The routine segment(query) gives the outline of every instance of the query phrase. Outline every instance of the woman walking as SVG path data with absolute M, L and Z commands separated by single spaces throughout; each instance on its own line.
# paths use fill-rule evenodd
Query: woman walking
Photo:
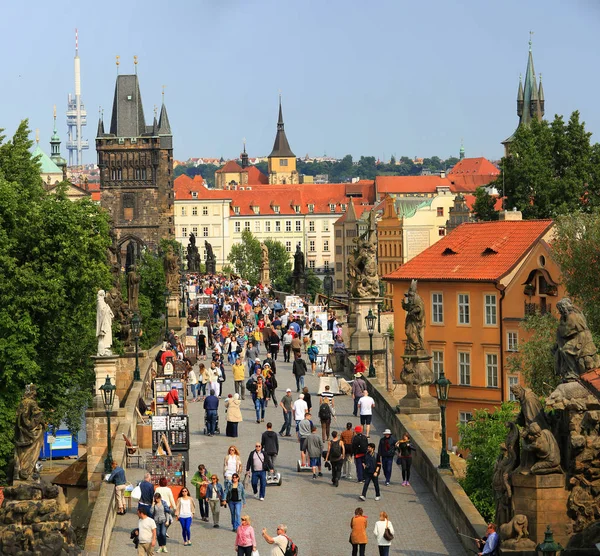
M 218 476 L 214 474 L 211 477 L 211 482 L 207 489 L 207 497 L 213 519 L 213 528 L 219 528 L 220 507 L 223 502 L 224 504 L 224 493 L 222 485 L 218 481 Z
M 238 437 L 238 424 L 243 420 L 241 410 L 240 394 L 235 393 L 232 398 L 228 398 L 225 400 L 226 416 L 227 421 L 226 428 L 226 436 L 235 438 Z
M 232 482 L 232 478 L 234 474 L 240 474 L 243 469 L 243 464 L 240 455 L 239 451 L 236 446 L 232 445 L 228 448 L 228 452 L 224 459 L 223 469 L 225 488 Z
M 191 532 L 190 530 L 192 521 L 195 511 L 195 506 L 194 499 L 190 496 L 188 488 L 183 487 L 177 502 L 177 506 L 175 514 L 181 525 L 183 538 L 184 542 L 184 546 L 191 546 Z
M 172 491 L 168 485 L 168 481 L 166 477 L 161 477 L 159 480 L 159 487 L 157 487 L 155 492 L 160 493 L 162 500 L 166 502 L 169 507 L 171 514 L 175 514 L 176 503 Z M 169 516 L 166 523 L 166 529 L 168 529 L 172 522 L 172 518 Z
M 379 551 L 379 556 L 389 556 L 390 547 L 394 534 L 394 530 L 393 525 L 389 521 L 387 513 L 381 510 L 379 517 L 379 521 L 376 522 L 373 532 L 376 537 Z
M 352 546 L 352 556 L 365 556 L 366 543 L 368 543 L 367 532 L 367 517 L 363 515 L 363 510 L 360 506 L 355 509 L 355 514 L 351 521 L 351 527 L 350 542 Z
M 166 548 L 167 531 L 166 526 L 167 520 L 171 514 L 171 510 L 167 504 L 162 498 L 160 493 L 155 492 L 154 496 L 153 503 L 150 509 L 150 515 L 154 520 L 156 524 L 156 532 L 157 542 L 159 547 L 157 552 L 169 552 Z
M 211 475 L 207 470 L 204 464 L 200 464 L 197 471 L 191 479 L 191 483 L 196 487 L 196 497 L 197 497 L 200 509 L 201 520 L 208 523 L 209 509 L 207 495 L 207 490 L 210 480 Z
M 254 530 L 250 523 L 250 518 L 247 514 L 241 517 L 241 524 L 237 529 L 235 544 L 235 549 L 237 552 L 237 556 L 251 556 L 253 551 L 257 550 Z
M 403 483 L 402 481 L 402 486 L 410 486 L 409 479 L 410 481 L 410 471 L 412 463 L 412 451 L 417 451 L 410 442 L 410 437 L 408 433 L 404 433 L 403 438 L 396 443 L 396 448 L 399 454 L 396 462 L 401 466 Z
M 232 482 L 227 484 L 225 492 L 225 499 L 229 507 L 231 515 L 232 527 L 233 531 L 236 532 L 241 523 L 241 510 L 244 505 L 245 507 L 246 500 L 245 489 L 242 483 L 239 482 L 240 475 L 238 473 L 234 473 L 232 477 Z

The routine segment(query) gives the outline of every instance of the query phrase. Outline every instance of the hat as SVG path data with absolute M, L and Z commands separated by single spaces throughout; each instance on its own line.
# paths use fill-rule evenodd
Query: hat
M 390 435 L 392 434 L 390 429 L 385 429 L 382 434 L 385 435 Z
M 286 394 L 288 392 L 292 392 L 292 390 L 288 388 L 287 390 L 286 388 Z
M 265 369 L 267 367 L 271 368 L 271 367 L 269 363 L 265 363 L 264 365 Z
M 355 374 L 354 373 L 354 377 L 356 378 L 360 378 L 364 375 L 360 372 L 359 372 Z
M 362 433 L 362 429 L 363 430 L 362 426 L 358 425 L 357 425 L 354 430 L 358 433 Z
M 260 362 L 260 358 L 256 357 L 258 358 L 255 358 L 255 362 Z

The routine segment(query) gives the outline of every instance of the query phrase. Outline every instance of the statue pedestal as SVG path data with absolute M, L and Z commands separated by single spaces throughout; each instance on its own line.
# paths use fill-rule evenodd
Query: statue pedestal
M 267 266 L 267 268 L 261 268 L 260 273 L 260 283 L 264 286 L 270 287 L 271 285 L 270 274 L 270 270 Z
M 399 378 L 407 387 L 407 395 L 399 401 L 398 408 L 401 413 L 410 414 L 418 414 L 435 416 L 431 420 L 439 420 L 439 407 L 436 398 L 432 397 L 430 393 L 430 385 L 433 380 L 433 376 L 430 366 L 431 356 L 424 351 L 420 350 L 418 354 L 407 354 L 403 355 L 404 365 Z
M 546 526 L 550 526 L 554 535 L 554 540 L 566 547 L 569 539 L 566 531 L 568 523 L 567 512 L 567 501 L 569 493 L 565 487 L 565 475 L 560 473 L 545 475 L 524 475 L 517 472 L 512 474 L 514 514 L 522 514 L 528 517 L 530 538 L 537 543 L 543 542 Z
M 111 379 L 111 383 L 116 387 L 117 383 L 117 363 L 119 359 L 119 355 L 112 355 L 108 356 L 91 356 L 94 361 L 95 383 L 95 395 L 93 403 L 93 407 L 99 409 L 104 409 L 103 397 L 100 387 L 105 384 L 107 375 Z M 119 408 L 119 398 L 115 393 L 113 408 Z
M 169 297 L 168 306 L 167 304 L 168 309 L 168 313 L 169 319 L 179 319 L 179 293 L 171 293 Z
M 377 305 L 381 302 L 381 298 L 377 297 L 366 297 L 362 298 L 352 298 L 350 304 L 350 310 L 351 314 L 348 320 L 349 328 L 350 324 L 354 330 L 350 337 L 350 351 L 358 352 L 362 356 L 363 353 L 369 353 L 370 345 L 370 339 L 366 324 L 365 318 L 371 309 L 375 316 L 377 316 Z M 373 351 L 375 352 L 383 350 L 383 335 L 375 329 L 373 336 Z

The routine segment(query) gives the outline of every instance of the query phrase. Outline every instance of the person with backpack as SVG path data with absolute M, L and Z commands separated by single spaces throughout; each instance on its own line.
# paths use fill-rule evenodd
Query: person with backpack
M 168 518 L 172 512 L 168 505 L 162 498 L 160 493 L 156 492 L 153 498 L 153 503 L 146 513 L 155 521 L 156 527 L 156 537 L 159 547 L 157 552 L 167 552 L 166 546 L 167 532 L 166 525 Z
M 337 431 L 333 431 L 331 440 L 329 443 L 327 454 L 325 460 L 330 462 L 332 467 L 332 482 L 335 487 L 339 487 L 339 480 L 341 476 L 341 472 L 345 456 L 345 448 L 341 438 L 338 437 Z
M 297 392 L 300 392 L 303 387 L 304 389 L 304 378 L 307 372 L 307 367 L 305 362 L 301 357 L 300 353 L 296 353 L 292 372 L 294 374 L 296 381 L 297 388 Z
M 368 441 L 366 437 L 362 432 L 362 426 L 358 425 L 354 429 L 356 433 L 352 441 L 352 449 L 354 456 L 357 475 L 357 481 L 360 483 L 364 482 L 364 470 L 363 466 L 364 458 L 368 450 Z
M 283 524 L 279 524 L 277 527 L 277 535 L 274 537 L 269 536 L 266 528 L 262 528 L 262 535 L 264 540 L 269 544 L 274 546 L 271 552 L 271 556 L 298 556 L 298 550 L 296 546 L 287 535 L 287 526 Z
M 307 354 L 309 358 L 311 365 L 311 369 L 313 376 L 316 371 L 317 355 L 319 354 L 319 350 L 316 344 L 316 340 L 313 339 L 310 346 L 307 350 Z
M 354 432 L 352 429 L 353 424 L 349 421 L 346 425 L 346 430 L 342 431 L 341 435 L 342 442 L 344 443 L 345 455 L 342 471 L 342 478 L 345 478 L 349 480 L 352 479 L 351 470 L 351 465 L 353 453 L 352 442 L 354 436 Z
M 364 469 L 364 475 L 365 479 L 362 493 L 359 497 L 363 502 L 366 498 L 367 491 L 370 483 L 373 482 L 375 489 L 375 499 L 376 501 L 380 499 L 380 491 L 378 479 L 381 468 L 381 461 L 379 455 L 375 450 L 375 443 L 369 443 L 368 446 L 367 453 L 364 457 L 363 467 Z
M 390 429 L 385 429 L 379 443 L 378 452 L 381 458 L 383 471 L 385 478 L 385 485 L 387 486 L 390 484 L 394 458 L 396 447 L 396 439 L 393 437 Z
M 331 407 L 328 400 L 322 398 L 322 402 L 319 409 L 318 415 L 321 423 L 321 427 L 322 437 L 323 442 L 327 442 L 329 439 L 331 422 L 332 418 L 332 412 Z

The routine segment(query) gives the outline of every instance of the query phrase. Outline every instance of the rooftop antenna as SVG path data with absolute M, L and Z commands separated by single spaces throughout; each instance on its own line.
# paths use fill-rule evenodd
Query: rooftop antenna
M 117 76 L 119 73 L 120 57 L 121 56 L 117 55 L 116 58 Z
M 165 92 L 166 86 L 167 85 L 162 85 L 162 104 L 164 105 Z
M 137 74 L 137 69 L 138 59 L 137 55 L 134 55 L 133 60 L 134 58 L 134 69 L 136 76 Z

